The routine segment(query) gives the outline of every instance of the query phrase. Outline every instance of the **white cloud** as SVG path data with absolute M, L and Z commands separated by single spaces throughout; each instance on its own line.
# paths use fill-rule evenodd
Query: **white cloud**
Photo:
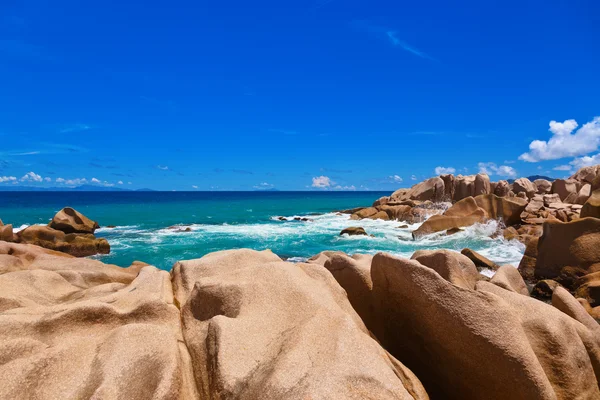
M 87 179 L 85 178 L 65 179 L 61 177 L 60 177 L 55 180 L 56 184 L 57 183 L 63 184 L 67 186 L 77 186 L 82 185 L 88 183 Z
M 128 185 L 131 185 L 132 183 L 133 182 L 128 182 Z
M 334 184 L 330 179 L 329 177 L 325 176 L 321 176 L 317 177 L 313 177 L 312 180 L 312 187 L 317 188 L 327 188 L 331 187 L 332 184 Z
M 411 178 L 411 180 L 416 181 L 418 178 L 417 179 L 416 175 L 412 175 Z
M 119 186 L 120 185 L 123 185 L 123 181 L 118 181 Z
M 23 182 L 42 182 L 43 178 L 39 175 L 33 172 L 30 172 L 26 174 L 20 179 Z
M 452 167 L 443 167 L 439 166 L 435 168 L 435 174 L 437 175 L 450 174 L 454 174 L 456 171 L 456 169 Z
M 262 182 L 262 183 L 253 186 L 254 189 L 270 189 L 274 187 L 274 185 L 266 182 Z
M 101 184 L 101 181 L 96 178 L 92 178 L 91 181 L 92 183 L 97 184 Z
M 193 190 L 194 189 L 198 189 L 198 186 L 194 185 L 192 185 Z
M 161 170 L 169 170 L 169 167 L 167 166 L 158 165 L 157 168 Z
M 542 160 L 550 160 L 584 155 L 596 150 L 600 145 L 600 117 L 595 117 L 592 121 L 585 124 L 574 133 L 572 132 L 579 126 L 575 120 L 567 120 L 562 123 L 551 120 L 549 129 L 553 136 L 547 141 L 535 140 L 530 143 L 529 147 L 530 151 L 519 156 L 519 159 L 528 162 L 538 162 Z
M 44 180 L 46 182 L 51 182 L 52 179 L 49 177 L 45 177 Z
M 491 176 L 493 175 L 497 175 L 502 177 L 506 177 L 513 178 L 517 176 L 517 171 L 512 167 L 504 165 L 498 166 L 494 163 L 491 162 L 487 163 L 480 162 L 478 165 L 479 169 L 479 173 L 483 173 Z
M 578 158 L 576 158 L 572 161 L 570 163 L 575 169 L 579 169 L 583 167 L 596 165 L 600 163 L 600 153 L 592 156 L 586 156 Z
M 0 183 L 7 182 L 16 181 L 17 179 L 16 177 L 12 176 L 0 176 Z
M 333 188 L 334 190 L 338 190 L 355 191 L 356 189 L 357 188 L 353 185 L 349 186 L 344 186 L 338 185 Z
M 404 180 L 398 175 L 391 175 L 393 176 L 389 176 L 388 178 L 391 182 L 400 183 Z
M 553 170 L 560 171 L 570 171 L 572 170 L 572 166 L 568 165 L 561 165 L 554 167 Z

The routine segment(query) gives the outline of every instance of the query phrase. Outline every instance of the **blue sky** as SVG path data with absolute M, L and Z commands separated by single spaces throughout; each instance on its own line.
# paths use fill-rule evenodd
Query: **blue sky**
M 249 190 L 274 187 L 281 190 L 396 189 L 440 172 L 473 173 L 486 170 L 493 179 L 538 174 L 563 177 L 579 166 L 599 162 L 600 116 L 600 5 L 599 1 L 361 1 L 357 0 L 247 1 L 106 1 L 102 2 L 7 0 L 0 5 L 0 185 L 66 186 L 83 183 L 167 190 Z

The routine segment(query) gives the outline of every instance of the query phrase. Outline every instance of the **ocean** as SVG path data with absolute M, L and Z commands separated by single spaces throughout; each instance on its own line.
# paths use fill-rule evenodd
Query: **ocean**
M 518 242 L 489 238 L 497 226 L 495 221 L 476 225 L 450 236 L 439 234 L 417 240 L 412 239 L 411 232 L 420 225 L 415 224 L 403 229 L 398 227 L 404 224 L 396 221 L 350 220 L 348 215 L 339 215 L 334 211 L 368 205 L 389 192 L 0 192 L 0 219 L 11 224 L 18 230 L 33 224 L 47 224 L 57 211 L 66 206 L 71 206 L 102 225 L 95 236 L 107 238 L 111 246 L 111 254 L 92 257 L 107 263 L 127 266 L 137 259 L 169 271 L 177 260 L 198 258 L 210 252 L 232 248 L 270 249 L 281 257 L 295 261 L 302 261 L 324 250 L 339 250 L 350 254 L 386 252 L 410 258 L 415 250 L 445 248 L 459 251 L 467 246 L 500 264 L 518 265 L 524 251 L 524 245 Z M 362 226 L 371 236 L 339 236 L 340 230 L 350 226 Z M 309 221 L 297 221 L 298 216 Z

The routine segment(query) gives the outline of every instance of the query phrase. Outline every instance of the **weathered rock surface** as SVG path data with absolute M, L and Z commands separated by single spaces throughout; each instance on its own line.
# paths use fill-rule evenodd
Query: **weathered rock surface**
M 341 235 L 342 235 L 346 234 L 351 236 L 360 235 L 367 235 L 367 232 L 361 227 L 349 227 L 344 229 L 343 229 L 340 234 Z
M 384 346 L 418 375 L 432 398 L 457 398 L 457 393 L 461 399 L 506 399 L 599 398 L 598 375 L 600 358 L 600 336 L 568 315 L 547 304 L 487 282 L 478 282 L 475 290 L 460 288 L 443 279 L 438 273 L 416 261 L 396 258 L 385 254 L 377 254 L 373 260 L 371 269 L 375 317 L 373 332 Z
M 371 293 L 372 289 L 372 282 L 370 272 L 373 255 L 366 255 L 356 254 L 351 257 L 342 252 L 323 252 L 313 257 L 307 262 L 323 265 L 333 276 L 343 289 L 347 291 L 348 299 L 351 304 L 368 328 L 372 325 L 372 318 L 373 314 Z
M 558 277 L 565 266 L 578 267 L 590 273 L 600 269 L 600 219 L 592 218 L 583 218 L 568 223 L 564 223 L 551 221 L 544 223 L 542 235 L 539 240 L 535 270 L 536 277 L 541 279 L 548 278 L 552 279 Z
M 60 251 L 78 257 L 83 257 L 98 254 L 106 254 L 110 253 L 110 246 L 106 239 L 97 239 L 91 234 L 66 234 L 63 232 L 46 226 L 38 225 L 33 225 L 17 233 L 19 243 L 25 243 L 43 247 L 51 250 Z
M 482 255 L 468 248 L 466 248 L 461 251 L 461 253 L 472 261 L 476 267 L 478 271 L 485 269 L 492 271 L 497 271 L 500 267 L 500 266 Z
M 98 223 L 91 220 L 82 214 L 70 207 L 66 207 L 57 213 L 49 224 L 50 227 L 68 234 L 71 233 L 76 233 L 93 234 L 99 227 Z
M 537 195 L 538 194 L 545 194 L 550 193 L 552 187 L 552 183 L 550 181 L 543 179 L 537 179 L 532 182 L 536 185 L 537 192 L 536 190 Z
M 176 300 L 182 307 L 183 333 L 190 353 L 201 398 L 276 399 L 288 398 L 299 399 L 306 398 L 359 399 L 363 398 L 426 399 L 426 394 L 418 379 L 405 367 L 387 353 L 370 335 L 364 324 L 349 303 L 345 292 L 336 282 L 331 273 L 321 266 L 313 263 L 288 264 L 269 251 L 236 250 L 213 253 L 198 260 L 178 262 L 172 271 Z
M 448 250 L 419 250 L 414 253 L 411 258 L 428 267 L 435 271 L 446 280 L 457 286 L 467 289 L 474 289 L 475 285 L 479 279 L 479 274 L 474 263 L 467 257 L 460 253 Z
M 422 236 L 451 229 L 469 226 L 479 222 L 484 222 L 487 218 L 487 213 L 477 205 L 476 200 L 470 196 L 456 203 L 442 215 L 434 215 L 424 222 L 418 229 L 413 232 L 413 237 L 418 238 Z
M 407 190 L 403 189 L 400 191 L 394 192 L 391 197 L 392 200 L 416 200 L 423 201 L 430 200 L 436 202 L 443 201 L 444 195 L 444 181 L 438 177 L 434 177 L 419 183 Z
M 526 194 L 527 198 L 532 198 L 535 193 L 539 192 L 537 186 L 527 178 L 519 178 L 514 181 L 513 185 L 513 189 L 512 189 L 515 194 L 524 193 Z
M 565 201 L 569 195 L 577 195 L 578 189 L 577 185 L 577 181 L 573 179 L 563 180 L 565 179 L 557 179 L 553 182 L 551 190 L 553 194 L 559 194 L 561 201 Z
M 511 187 L 509 183 L 505 180 L 501 180 L 496 183 L 493 193 L 494 194 L 498 196 L 503 197 L 508 196 L 508 194 L 511 190 Z
M 179 312 L 174 304 L 169 274 L 150 266 L 135 264 L 128 268 L 121 268 L 86 259 L 79 259 L 30 245 L 0 242 L 0 265 L 12 264 L 13 269 L 0 274 L 0 399 L 85 399 L 89 398 L 132 399 L 188 399 L 197 398 L 188 351 L 182 343 Z
M 589 217 L 600 218 L 600 190 L 595 190 L 583 206 L 580 213 L 581 218 Z
M 517 269 L 510 265 L 506 265 L 499 268 L 494 275 L 490 280 L 490 282 L 509 291 L 528 296 L 529 292 L 525 283 L 519 273 Z
M 477 205 L 485 211 L 488 219 L 501 220 L 507 226 L 513 225 L 520 222 L 520 216 L 527 206 L 527 200 L 516 198 L 511 198 L 501 197 L 491 194 L 486 195 L 481 195 L 474 198 Z
M 0 241 L 3 241 L 12 242 L 16 240 L 13 230 L 13 226 L 11 224 L 5 225 L 0 222 Z

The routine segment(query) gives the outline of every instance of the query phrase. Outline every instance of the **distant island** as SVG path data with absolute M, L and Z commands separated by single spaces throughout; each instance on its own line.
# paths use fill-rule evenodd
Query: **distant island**
M 111 187 L 90 185 L 84 185 L 73 187 L 50 187 L 46 188 L 42 187 L 26 186 L 16 185 L 14 186 L 0 186 L 0 192 L 51 192 L 55 191 L 62 192 L 67 192 L 71 191 L 78 192 L 151 192 L 156 191 L 148 188 L 136 189 L 134 190 L 115 187 Z

